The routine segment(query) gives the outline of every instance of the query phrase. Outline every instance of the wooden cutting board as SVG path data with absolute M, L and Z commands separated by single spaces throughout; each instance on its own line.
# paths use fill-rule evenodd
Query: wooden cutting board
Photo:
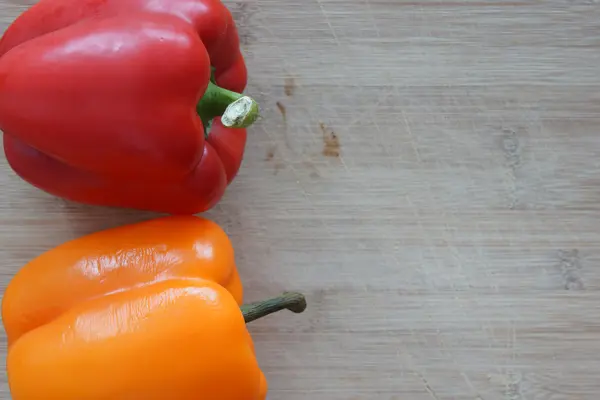
M 285 290 L 304 290 L 310 306 L 304 315 L 281 314 L 253 324 L 250 329 L 256 341 L 258 357 L 270 383 L 270 400 L 469 400 L 596 400 L 600 391 L 600 125 L 600 3 L 596 0 L 558 1 L 250 0 L 228 3 L 237 20 L 250 73 L 248 92 L 262 103 L 263 119 L 252 129 L 242 172 L 221 203 L 206 215 L 224 226 L 232 238 L 249 301 Z M 41 193 L 15 177 L 2 158 L 0 169 L 0 279 L 2 289 L 22 264 L 55 245 L 90 232 L 148 218 L 155 215 L 70 204 Z M 0 0 L 2 30 L 23 9 L 19 0 Z M 3 375 L 0 398 L 10 398 Z

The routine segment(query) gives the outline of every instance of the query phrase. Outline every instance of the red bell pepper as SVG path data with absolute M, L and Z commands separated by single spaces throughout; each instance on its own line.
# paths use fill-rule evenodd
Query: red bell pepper
M 218 202 L 240 168 L 246 141 L 246 128 L 258 117 L 258 107 L 254 100 L 240 94 L 246 87 L 247 71 L 240 49 L 238 33 L 230 12 L 219 0 L 42 0 L 15 20 L 0 40 L 0 128 L 4 133 L 4 150 L 10 166 L 25 181 L 53 195 L 81 203 L 148 210 L 173 214 L 191 214 L 206 211 Z

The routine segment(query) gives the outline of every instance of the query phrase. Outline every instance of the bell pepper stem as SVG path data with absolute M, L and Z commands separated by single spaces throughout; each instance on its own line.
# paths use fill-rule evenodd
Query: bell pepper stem
M 220 116 L 224 126 L 231 128 L 246 128 L 252 125 L 259 117 L 259 105 L 251 97 L 222 88 L 211 81 L 208 86 L 203 96 L 197 105 L 197 112 L 206 127 L 213 118 Z
M 245 322 L 249 323 L 276 312 L 286 309 L 295 313 L 301 313 L 306 309 L 307 305 L 305 297 L 303 294 L 295 292 L 287 292 L 277 297 L 262 301 L 241 306 L 241 310 L 244 317 Z

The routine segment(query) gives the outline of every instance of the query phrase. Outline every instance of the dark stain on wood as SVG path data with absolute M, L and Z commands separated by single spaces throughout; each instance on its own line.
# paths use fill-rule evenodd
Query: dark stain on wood
M 585 287 L 582 276 L 582 264 L 578 248 L 566 251 L 564 250 L 559 250 L 558 254 L 559 262 L 559 267 L 563 280 L 563 286 L 565 290 L 584 290 Z
M 276 146 L 271 146 L 267 151 L 265 158 L 265 161 L 270 161 L 274 159 L 276 151 Z
M 293 77 L 289 76 L 284 79 L 284 93 L 288 96 L 292 96 L 294 93 L 296 87 L 295 80 Z
M 520 167 L 521 163 L 521 145 L 519 140 L 519 136 L 517 130 L 505 128 L 502 130 L 501 143 L 501 148 L 504 154 L 508 167 L 514 172 Z
M 338 137 L 336 133 L 332 129 L 328 127 L 322 122 L 320 122 L 320 128 L 322 132 L 323 136 L 324 145 L 323 149 L 322 154 L 327 157 L 339 157 L 341 152 L 341 145 Z
M 285 105 L 279 101 L 278 102 L 277 100 L 276 105 L 283 118 L 284 122 L 287 122 L 287 111 Z
M 521 183 L 519 179 L 522 162 L 521 153 L 522 155 L 522 147 L 520 137 L 523 134 L 524 130 L 520 128 L 504 127 L 499 127 L 500 132 L 498 144 L 505 160 L 505 165 L 508 170 L 506 183 L 508 191 L 508 208 L 512 210 L 524 208 L 520 198 L 520 187 Z
M 286 168 L 286 166 L 282 161 L 278 159 L 276 161 L 277 148 L 274 144 L 268 148 L 268 149 L 264 159 L 267 162 L 275 161 L 274 166 L 273 175 L 277 175 L 280 171 Z

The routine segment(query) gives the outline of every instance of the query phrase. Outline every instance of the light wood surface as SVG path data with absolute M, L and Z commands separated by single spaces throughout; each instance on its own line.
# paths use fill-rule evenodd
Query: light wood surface
M 310 307 L 303 316 L 281 314 L 251 325 L 259 359 L 270 383 L 270 400 L 401 400 L 598 400 L 600 386 L 600 6 L 597 0 L 543 1 L 271 0 L 228 2 L 239 24 L 251 75 L 248 91 L 262 103 L 264 118 L 252 131 L 242 172 L 218 207 L 206 215 L 223 225 L 234 242 L 249 301 L 288 289 L 305 291 Z M 153 217 L 149 214 L 73 205 L 43 194 L 18 179 L 1 160 L 0 165 L 0 281 L 3 287 L 24 262 L 59 243 L 100 229 Z M 19 0 L 0 0 L 3 29 L 23 7 Z M 4 376 L 0 398 L 9 398 Z

